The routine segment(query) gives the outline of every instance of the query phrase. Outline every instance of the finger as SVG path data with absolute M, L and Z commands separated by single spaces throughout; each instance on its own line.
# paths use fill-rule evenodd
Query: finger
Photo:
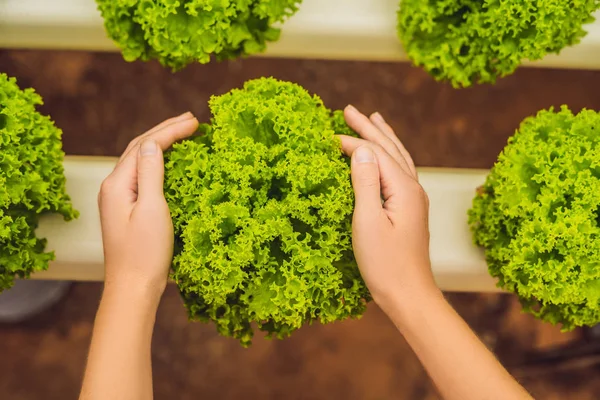
M 146 136 L 144 140 L 150 139 L 154 140 L 163 151 L 169 148 L 175 142 L 190 136 L 197 130 L 199 124 L 196 118 L 192 118 L 178 121 L 172 124 L 167 125 L 161 129 L 156 131 L 151 134 Z M 118 163 L 116 169 L 129 158 L 136 158 L 139 146 L 135 146 L 126 154 L 122 158 L 119 164 Z
M 357 149 L 364 146 L 369 147 L 375 154 L 379 170 L 381 195 L 386 203 L 385 209 L 395 204 L 395 198 L 401 194 L 402 185 L 408 181 L 415 182 L 411 175 L 401 168 L 395 160 L 384 150 L 378 145 L 366 140 L 343 135 L 338 135 L 341 141 L 342 147 L 342 151 L 351 158 Z
M 119 162 L 135 147 L 144 139 L 158 131 L 169 126 L 177 123 L 183 121 L 195 118 L 191 112 L 187 112 L 181 115 L 166 120 L 162 122 L 143 134 L 136 137 L 130 142 L 120 158 Z
M 139 148 L 139 155 L 137 165 L 138 202 L 143 201 L 148 201 L 154 199 L 164 199 L 163 187 L 164 181 L 164 166 L 163 153 L 157 142 L 151 138 L 141 141 Z
M 123 202 L 129 204 L 134 204 L 137 200 L 137 157 L 128 157 L 116 166 L 113 171 L 107 179 L 110 181 L 110 185 L 113 201 Z
M 403 169 L 410 173 L 410 169 L 407 162 L 402 155 L 397 147 L 391 139 L 384 134 L 363 114 L 358 111 L 355 107 L 349 105 L 344 109 L 344 114 L 347 124 L 363 138 L 377 144 L 390 154 Z
M 405 147 L 389 124 L 387 123 L 379 112 L 374 112 L 369 118 L 375 126 L 391 140 L 396 146 L 406 161 L 413 175 L 416 180 L 418 178 L 414 162 L 410 154 Z
M 128 214 L 130 207 L 134 205 L 137 199 L 137 178 L 135 170 L 131 171 L 129 170 L 121 170 L 118 174 L 115 170 L 103 181 L 98 194 L 98 204 L 102 215 L 121 215 Z M 128 171 L 130 173 L 124 173 Z
M 351 162 L 352 174 L 352 182 L 355 194 L 355 203 L 356 213 L 360 214 L 366 212 L 372 213 L 382 209 L 379 169 L 375 155 L 372 149 L 367 144 L 359 147 L 353 152 Z
M 152 134 L 170 125 L 189 119 L 195 118 L 191 112 L 187 112 L 176 117 L 171 118 L 164 121 L 152 128 L 143 134 L 133 139 L 128 145 L 123 154 L 121 158 L 125 155 L 129 153 L 131 149 L 138 145 L 140 141 Z
M 137 166 L 139 150 L 136 152 L 130 151 L 116 166 L 111 176 L 115 192 L 127 197 L 130 200 L 137 201 L 138 191 L 138 175 Z M 158 147 L 162 150 L 166 150 L 176 141 L 192 135 L 196 130 L 198 126 L 198 122 L 194 117 L 193 119 L 181 120 L 168 125 L 148 136 L 148 138 L 156 142 Z

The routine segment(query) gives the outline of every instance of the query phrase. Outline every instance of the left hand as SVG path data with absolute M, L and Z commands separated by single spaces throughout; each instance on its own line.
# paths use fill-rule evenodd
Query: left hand
M 198 122 L 190 112 L 165 121 L 133 140 L 119 160 L 113 172 L 104 180 L 98 197 L 105 259 L 105 287 L 124 286 L 125 290 L 140 287 L 150 289 L 152 293 L 161 296 L 166 285 L 173 254 L 174 234 L 168 206 L 163 193 L 164 171 L 163 151 L 170 147 L 176 141 L 190 136 L 197 130 Z

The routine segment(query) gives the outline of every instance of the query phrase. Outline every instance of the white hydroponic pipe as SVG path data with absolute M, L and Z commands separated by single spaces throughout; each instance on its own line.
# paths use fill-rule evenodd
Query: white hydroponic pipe
M 467 211 L 470 207 L 476 188 L 484 182 L 487 171 L 483 170 L 457 169 L 427 169 L 419 169 L 420 180 L 430 199 L 431 260 L 434 275 L 438 285 L 445 291 L 496 291 L 495 280 L 489 276 L 482 250 L 473 245 L 471 235 L 467 223 Z M 39 235 L 48 239 L 48 249 L 55 250 L 56 258 L 47 271 L 36 273 L 33 277 L 37 279 L 81 280 L 103 280 L 103 255 L 99 217 L 97 205 L 97 195 L 102 181 L 113 169 L 116 158 L 66 156 L 64 164 L 67 181 L 67 190 L 73 201 L 74 206 L 81 214 L 78 220 L 65 223 L 60 216 L 49 216 L 42 219 L 38 232 Z
M 301 58 L 311 58 L 353 60 L 376 60 L 393 61 L 406 60 L 406 56 L 398 39 L 396 31 L 396 14 L 400 0 L 303 0 L 297 13 L 281 26 L 282 32 L 280 40 L 269 44 L 265 56 Z M 119 51 L 107 36 L 104 30 L 102 17 L 97 9 L 95 0 L 0 0 L 0 47 L 11 48 L 34 48 Z M 559 55 L 548 55 L 542 60 L 524 65 L 560 68 L 600 69 L 600 11 L 594 23 L 584 26 L 588 33 L 579 44 L 563 49 Z

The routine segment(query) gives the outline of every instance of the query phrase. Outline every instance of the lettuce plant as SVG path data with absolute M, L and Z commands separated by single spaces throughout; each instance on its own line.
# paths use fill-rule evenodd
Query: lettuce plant
M 600 0 L 557 1 L 553 0 L 441 0 L 434 1 L 412 0 L 402 0 L 398 15 L 398 34 L 408 56 L 416 66 L 421 66 L 437 80 L 446 80 L 456 87 L 466 87 L 476 83 L 494 83 L 496 79 L 513 73 L 523 60 L 539 60 L 549 53 L 557 53 L 565 47 L 576 44 L 586 34 L 581 25 L 593 21 L 592 13 L 600 7 Z
M 211 99 L 209 104 L 213 117 L 210 125 L 202 126 L 203 134 L 175 145 L 167 155 L 165 191 L 174 222 L 177 250 L 173 265 L 173 277 L 178 285 L 191 319 L 214 322 L 221 334 L 239 339 L 243 345 L 249 345 L 253 333 L 252 322 L 271 337 L 283 338 L 306 323 L 317 320 L 324 323 L 362 315 L 369 295 L 353 257 L 351 242 L 351 218 L 354 200 L 348 161 L 342 155 L 339 142 L 334 133 L 350 133 L 340 112 L 333 113 L 324 106 L 321 100 L 295 84 L 268 78 L 247 81 L 244 87 Z
M 47 213 L 60 213 L 68 220 L 77 216 L 65 191 L 65 180 L 62 163 L 64 154 L 61 148 L 61 132 L 49 118 L 36 111 L 36 106 L 42 104 L 41 97 L 35 93 L 33 89 L 20 90 L 15 79 L 0 73 L 0 291 L 9 288 L 13 285 L 15 277 L 27 278 L 32 272 L 47 269 L 49 261 L 53 259 L 53 253 L 44 251 L 46 240 L 36 237 L 35 230 L 41 215 Z
M 526 311 L 548 322 L 561 324 L 566 331 L 578 326 L 600 324 L 600 114 L 586 109 L 575 115 L 564 105 L 558 113 L 551 110 L 540 111 L 537 116 L 525 119 L 502 153 L 474 200 L 469 219 L 476 244 L 484 247 L 491 275 L 498 278 L 499 286 L 518 295 Z
M 265 50 L 267 41 L 274 41 L 279 38 L 280 30 L 272 25 L 283 21 L 297 11 L 297 6 L 301 0 L 148 0 L 96 0 L 105 22 L 105 28 L 110 38 L 114 40 L 121 49 L 126 61 L 157 59 L 164 65 L 177 70 L 193 62 L 208 63 L 213 55 L 218 60 L 229 59 L 261 52 Z

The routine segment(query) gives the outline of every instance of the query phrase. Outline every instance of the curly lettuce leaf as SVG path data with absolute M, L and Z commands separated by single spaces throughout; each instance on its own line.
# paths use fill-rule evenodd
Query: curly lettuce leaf
M 600 322 L 600 138 L 600 114 L 586 109 L 575 115 L 564 105 L 559 112 L 548 110 L 540 111 L 537 116 L 526 119 L 511 139 L 474 200 L 469 219 L 476 244 L 485 248 L 490 274 L 499 279 L 499 286 L 519 295 L 525 310 L 546 321 L 562 325 L 565 330 L 584 325 L 592 326 Z
M 586 33 L 581 26 L 593 21 L 592 13 L 600 7 L 600 0 L 561 1 L 551 0 L 440 0 L 436 1 L 402 0 L 398 13 L 398 35 L 409 57 L 415 65 L 421 66 L 437 80 L 449 81 L 454 87 L 468 87 L 475 83 L 494 83 L 496 79 L 513 73 L 524 60 L 539 60 L 549 53 L 559 53 L 563 48 L 577 44 Z
M 204 134 L 176 145 L 167 156 L 165 192 L 174 222 L 178 251 L 173 264 L 173 275 L 192 319 L 214 322 L 221 334 L 239 339 L 243 345 L 250 345 L 253 323 L 273 337 L 283 338 L 307 323 L 317 320 L 324 323 L 360 316 L 364 311 L 369 295 L 353 257 L 351 242 L 351 218 L 354 200 L 349 166 L 333 133 L 347 133 L 349 127 L 341 125 L 339 112 L 332 115 L 317 96 L 312 96 L 296 84 L 264 78 L 247 82 L 244 87 L 211 99 L 209 104 L 213 115 L 212 124 L 201 127 Z
M 178 70 L 193 62 L 208 63 L 212 56 L 218 60 L 230 59 L 249 55 L 265 51 L 267 41 L 276 41 L 279 37 L 280 30 L 272 25 L 281 22 L 295 13 L 301 0 L 183 0 L 179 1 L 167 0 L 96 0 L 100 11 L 104 18 L 106 32 L 119 46 L 126 61 L 157 59 L 162 65 Z
M 0 73 L 0 291 L 12 287 L 16 276 L 26 278 L 33 272 L 47 269 L 49 261 L 53 259 L 53 253 L 44 252 L 46 240 L 36 237 L 35 231 L 41 215 L 48 213 L 59 213 L 69 220 L 77 216 L 65 191 L 65 179 L 62 163 L 64 155 L 62 149 L 61 132 L 49 118 L 36 111 L 36 106 L 42 104 L 41 97 L 31 89 L 20 90 L 15 79 Z

